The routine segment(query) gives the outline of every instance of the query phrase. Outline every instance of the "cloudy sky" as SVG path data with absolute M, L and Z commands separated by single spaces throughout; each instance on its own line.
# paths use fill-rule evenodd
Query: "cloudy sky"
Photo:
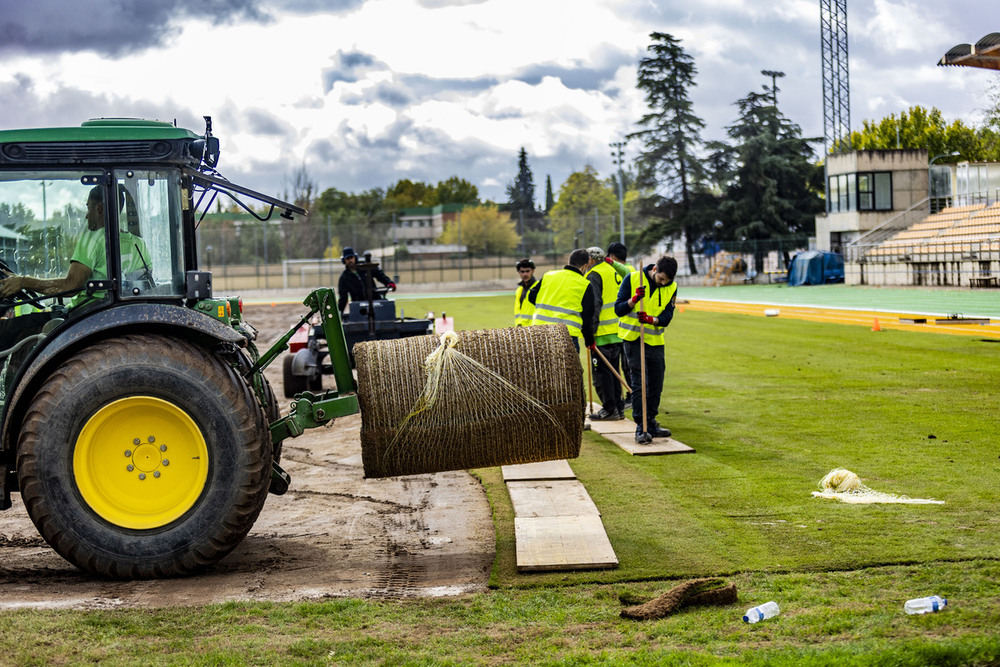
M 734 101 L 770 82 L 760 70 L 783 70 L 778 97 L 781 110 L 813 137 L 823 133 L 819 0 L 244 0 L 0 0 L 0 128 L 76 125 L 91 117 L 142 117 L 169 120 L 199 132 L 210 114 L 223 148 L 220 171 L 232 180 L 277 196 L 288 189 L 293 171 L 302 165 L 321 190 L 331 187 L 355 192 L 407 178 L 435 183 L 456 174 L 476 184 L 482 197 L 502 201 L 515 174 L 518 148 L 526 147 L 540 201 L 548 174 L 557 190 L 569 174 L 590 164 L 605 176 L 613 170 L 608 142 L 621 140 L 644 111 L 643 97 L 635 88 L 636 68 L 654 30 L 674 34 L 694 58 L 699 72 L 692 98 L 706 125 L 704 139 L 722 139 L 735 117 Z M 1000 75 L 980 70 L 935 66 L 946 49 L 1000 29 L 996 0 L 852 0 L 848 7 L 852 127 L 917 104 L 941 108 L 947 118 L 978 123 L 990 83 Z

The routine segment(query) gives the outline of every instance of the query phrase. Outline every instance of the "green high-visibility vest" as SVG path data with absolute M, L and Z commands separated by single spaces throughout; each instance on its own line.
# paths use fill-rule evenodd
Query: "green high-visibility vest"
M 643 271 L 637 271 L 630 274 L 630 288 L 635 288 L 644 284 L 647 288 L 647 293 L 642 302 L 642 307 L 647 314 L 654 317 L 660 315 L 671 302 L 677 290 L 676 280 L 667 286 L 657 287 L 654 291 Z M 624 341 L 632 341 L 640 338 L 640 323 L 637 316 L 641 306 L 637 304 L 633 310 L 619 319 L 618 335 Z M 664 344 L 664 334 L 666 327 L 661 327 L 654 325 L 647 324 L 642 325 L 645 345 L 655 346 Z
M 568 328 L 570 336 L 582 338 L 582 301 L 584 293 L 590 284 L 588 280 L 578 272 L 566 269 L 547 271 L 541 280 L 541 286 L 536 297 L 535 308 L 532 321 L 532 325 L 551 324 L 565 324 Z
M 612 266 L 605 262 L 600 262 L 587 273 L 596 272 L 602 277 L 602 307 L 598 317 L 598 325 L 595 337 L 618 334 L 619 322 L 614 310 L 615 303 L 621 282 L 621 278 Z
M 528 326 L 531 324 L 532 316 L 535 310 L 535 305 L 531 303 L 527 297 L 527 293 L 539 281 L 533 278 L 531 284 L 525 288 L 523 284 L 519 284 L 515 291 L 514 313 L 515 317 L 515 326 Z

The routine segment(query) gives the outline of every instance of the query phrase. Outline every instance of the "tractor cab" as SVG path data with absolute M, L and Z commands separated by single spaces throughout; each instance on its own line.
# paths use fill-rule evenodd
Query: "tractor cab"
M 219 154 L 219 140 L 212 136 L 209 118 L 204 136 L 158 121 L 123 119 L 95 119 L 75 128 L 0 131 L 0 383 L 0 408 L 17 382 L 24 365 L 53 335 L 96 312 L 119 306 L 150 304 L 184 306 L 211 296 L 210 275 L 198 272 L 195 236 L 200 208 L 206 212 L 218 194 L 225 194 L 253 213 L 240 197 L 255 199 L 287 216 L 304 210 L 230 183 L 214 172 Z

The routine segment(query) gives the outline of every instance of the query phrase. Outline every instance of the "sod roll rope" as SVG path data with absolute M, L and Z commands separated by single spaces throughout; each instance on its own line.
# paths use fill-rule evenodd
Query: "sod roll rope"
M 579 356 L 564 326 L 549 325 L 460 332 L 449 334 L 360 343 L 354 347 L 362 422 L 361 437 L 365 477 L 386 477 L 574 458 L 579 455 L 584 419 L 584 391 Z
M 841 468 L 836 468 L 827 473 L 819 483 L 821 491 L 813 491 L 812 495 L 819 498 L 832 499 L 851 504 L 877 504 L 881 503 L 904 504 L 944 504 L 944 501 L 932 499 L 911 498 L 907 496 L 877 491 L 865 486 L 857 475 L 851 471 Z

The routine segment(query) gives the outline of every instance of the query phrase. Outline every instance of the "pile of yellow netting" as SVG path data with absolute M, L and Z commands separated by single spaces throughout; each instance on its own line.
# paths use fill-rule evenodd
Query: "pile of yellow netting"
M 451 332 L 442 335 L 360 343 L 354 348 L 362 422 L 361 439 L 365 477 L 380 477 L 457 470 L 578 457 L 583 429 L 584 401 L 582 370 L 577 352 L 564 326 L 534 326 L 491 330 Z
M 944 500 L 922 499 L 876 491 L 862 484 L 860 479 L 854 472 L 841 468 L 836 468 L 823 477 L 820 483 L 821 491 L 813 491 L 812 495 L 820 498 L 835 499 L 845 503 L 858 504 L 891 503 L 916 504 L 944 504 Z

